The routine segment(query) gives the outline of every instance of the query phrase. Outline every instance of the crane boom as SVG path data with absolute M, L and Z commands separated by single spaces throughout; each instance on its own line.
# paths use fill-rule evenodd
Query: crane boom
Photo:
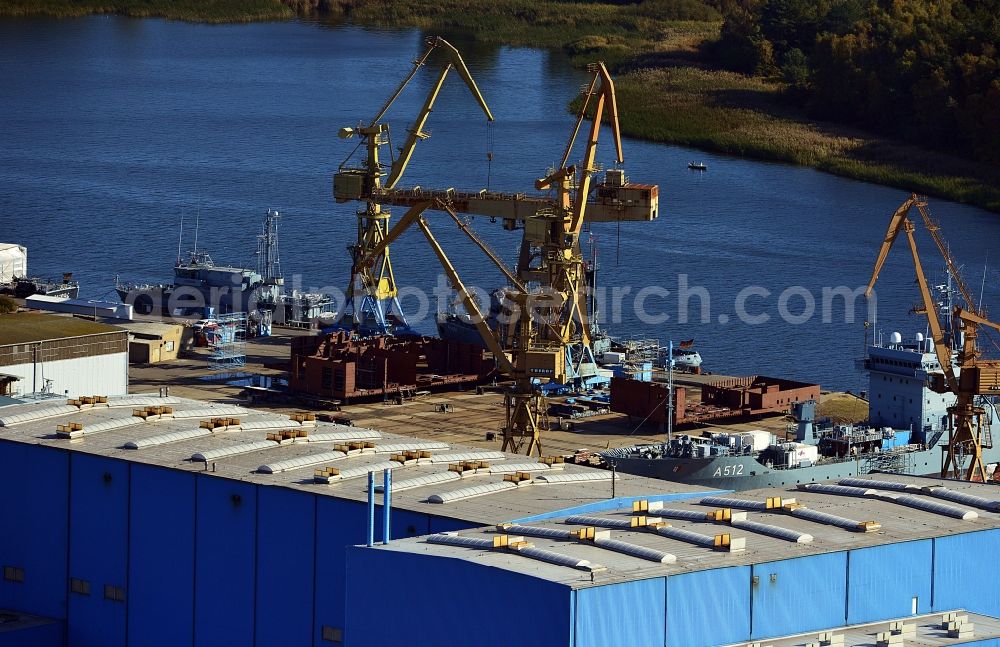
M 915 227 L 907 215 L 912 206 L 920 203 L 917 195 L 911 195 L 893 214 L 874 267 L 872 275 L 865 292 L 866 298 L 870 298 L 882 268 L 894 243 L 902 231 L 906 235 L 914 264 L 917 282 L 930 329 L 936 356 L 944 373 L 949 389 L 953 390 L 957 389 L 958 381 L 953 368 L 951 349 L 947 341 L 938 313 L 937 308 L 923 269 L 914 235 Z
M 881 246 L 871 277 L 865 292 L 865 297 L 870 298 L 879 275 L 891 248 L 902 229 L 903 222 L 907 219 L 908 210 L 916 203 L 916 195 L 911 195 L 895 212 L 891 218 L 886 235 Z
M 483 97 L 457 49 L 441 37 L 436 37 L 429 42 L 427 54 L 439 47 L 446 53 L 448 61 L 442 69 L 436 82 L 429 93 L 412 127 L 404 144 L 400 149 L 400 155 L 391 166 L 390 173 L 384 185 L 387 190 L 395 187 L 408 165 L 418 141 L 430 137 L 423 129 L 449 71 L 454 68 L 463 80 L 489 121 L 494 121 L 493 116 Z
M 595 73 L 595 80 L 591 85 L 592 91 L 597 81 L 600 80 L 600 89 L 592 118 L 592 123 L 581 167 L 582 175 L 576 196 L 576 201 L 567 232 L 578 235 L 583 225 L 592 175 L 595 170 L 596 148 L 604 111 L 608 109 L 616 152 L 617 163 L 623 163 L 623 155 L 616 100 L 613 81 L 603 62 L 597 62 Z
M 913 205 L 917 206 L 965 300 L 972 306 L 969 292 L 958 275 L 958 269 L 946 245 L 937 233 L 939 228 L 926 211 L 924 200 L 912 194 L 894 213 L 879 252 L 871 279 L 866 289 L 866 297 L 870 296 L 881 269 L 893 244 L 902 231 L 906 235 L 914 264 L 918 286 L 923 303 L 920 311 L 927 317 L 936 356 L 944 374 L 946 385 L 944 389 L 935 379 L 930 386 L 937 392 L 955 394 L 955 402 L 949 408 L 948 440 L 941 466 L 941 475 L 959 478 L 964 468 L 966 480 L 987 479 L 983 459 L 983 447 L 993 447 L 985 407 L 975 399 L 980 395 L 991 395 L 1000 390 L 1000 361 L 979 362 L 976 341 L 979 325 L 1000 330 L 1000 324 L 989 321 L 981 314 L 955 307 L 951 313 L 953 326 L 961 322 L 964 334 L 957 361 L 960 374 L 956 372 L 948 336 L 941 323 L 938 304 L 934 300 L 921 263 L 914 234 L 915 225 L 908 217 L 908 211 Z M 968 468 L 962 467 L 968 459 Z
M 485 253 L 499 270 L 504 274 L 505 278 L 521 292 L 527 292 L 527 288 L 514 273 L 492 249 L 488 244 L 484 241 L 459 217 L 457 213 L 446 205 L 444 205 L 446 211 L 450 216 L 462 232 Z
M 938 310 L 926 278 L 919 255 L 914 234 L 915 227 L 909 219 L 904 217 L 902 223 L 903 229 L 906 233 L 914 264 L 917 281 L 928 321 L 937 358 L 941 366 L 950 389 L 954 392 L 958 389 L 958 381 L 952 363 L 951 347 L 948 343 L 938 314 Z
M 1000 332 L 1000 324 L 991 321 L 974 312 L 966 310 L 960 307 L 956 307 L 953 316 L 964 321 L 973 323 L 979 325 L 983 325 L 994 329 Z
M 974 298 L 962 278 L 958 268 L 952 257 L 949 249 L 940 235 L 940 226 L 930 215 L 925 202 L 917 200 L 916 204 L 923 220 L 925 227 L 930 233 L 940 253 L 944 259 L 950 274 L 968 308 L 975 309 L 976 307 Z
M 507 374 L 514 374 L 516 370 L 513 364 L 501 346 L 494 333 L 489 327 L 476 301 L 466 287 L 444 251 L 431 232 L 426 222 L 421 216 L 417 216 L 416 221 L 453 286 L 461 295 L 465 308 L 471 316 L 480 335 L 496 359 L 502 371 Z

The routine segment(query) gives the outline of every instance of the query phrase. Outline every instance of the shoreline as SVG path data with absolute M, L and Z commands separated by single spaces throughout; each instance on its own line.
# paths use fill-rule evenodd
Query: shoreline
M 363 0 L 337 0 L 328 13 L 301 13 L 279 0 L 224 0 L 165 2 L 154 0 L 121 0 L 107 4 L 53 0 L 41 5 L 24 0 L 0 0 L 0 17 L 78 17 L 101 14 L 219 24 L 293 20 L 342 21 L 363 27 L 416 29 L 461 34 L 487 44 L 565 50 L 574 66 L 601 59 L 611 65 L 620 102 L 622 134 L 646 141 L 688 147 L 739 158 L 804 166 L 842 177 L 892 187 L 975 206 L 1000 214 L 1000 168 L 941 152 L 929 150 L 847 126 L 810 119 L 781 99 L 785 87 L 774 81 L 706 67 L 701 59 L 701 48 L 717 36 L 720 23 L 689 9 L 698 19 L 663 19 L 643 15 L 637 5 L 599 5 L 541 1 L 507 0 L 475 15 L 461 10 L 472 0 L 395 0 L 391 3 L 370 3 Z

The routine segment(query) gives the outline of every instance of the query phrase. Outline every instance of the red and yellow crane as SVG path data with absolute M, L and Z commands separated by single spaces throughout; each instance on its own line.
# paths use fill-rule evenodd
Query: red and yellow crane
M 925 199 L 912 195 L 894 212 L 878 255 L 865 295 L 870 297 L 889 252 L 900 233 L 905 234 L 910 249 L 922 302 L 919 311 L 926 315 L 935 352 L 943 373 L 931 382 L 930 387 L 938 393 L 953 393 L 957 398 L 948 410 L 950 420 L 948 441 L 942 463 L 941 476 L 985 481 L 987 477 L 982 458 L 982 448 L 992 448 L 988 414 L 977 398 L 1000 395 L 1000 360 L 983 360 L 977 346 L 978 328 L 983 326 L 1000 331 L 1000 325 L 989 320 L 975 306 L 970 293 L 959 275 L 957 266 L 939 233 L 940 226 L 930 217 Z M 918 209 L 966 303 L 966 309 L 956 305 L 951 314 L 953 330 L 948 332 L 942 324 L 936 304 L 922 266 L 915 238 L 915 225 L 907 216 L 914 205 Z M 961 346 L 955 359 L 949 339 L 961 338 Z

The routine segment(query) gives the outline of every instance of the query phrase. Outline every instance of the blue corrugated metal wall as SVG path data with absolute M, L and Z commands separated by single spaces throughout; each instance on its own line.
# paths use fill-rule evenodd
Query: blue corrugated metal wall
M 751 575 L 758 577 L 758 584 L 751 584 L 751 637 L 755 639 L 779 636 L 839 626 L 844 624 L 846 613 L 846 579 L 847 556 L 845 551 L 754 565 Z
M 120 587 L 127 592 L 129 480 L 129 465 L 123 462 L 86 454 L 72 454 L 71 461 L 69 576 L 86 581 L 90 589 L 90 595 L 69 593 L 68 639 L 71 645 L 102 647 L 122 646 L 126 644 L 126 602 L 105 598 L 104 587 L 108 585 Z
M 195 645 L 213 646 L 220 645 L 253 645 L 254 625 L 257 506 L 256 495 L 257 491 L 255 485 L 204 475 L 196 479 L 197 488 L 195 616 Z
M 322 640 L 322 626 L 345 629 L 345 599 L 344 592 L 346 573 L 346 545 L 366 543 L 367 507 L 361 503 L 323 497 L 317 497 L 316 534 L 317 540 L 316 563 L 315 622 L 313 644 L 318 647 L 331 644 Z
M 54 622 L 47 624 L 37 625 L 16 630 L 8 630 L 0 631 L 0 647 L 61 647 L 65 644 L 64 627 L 60 622 Z M 70 642 L 69 644 L 75 647 L 76 643 Z
M 627 645 L 631 647 L 663 647 L 665 643 L 664 611 L 666 607 L 666 581 L 663 577 L 581 589 L 574 592 L 574 647 L 605 647 L 611 645 Z
M 256 598 L 256 646 L 265 647 L 280 645 L 296 646 L 312 644 L 313 629 L 316 496 L 282 488 L 262 486 L 258 489 L 257 577 Z M 331 550 L 343 551 L 341 546 L 330 546 Z
M 993 616 L 1000 616 L 1000 595 L 996 594 L 996 571 L 990 560 L 994 559 L 1000 546 L 1000 531 L 995 529 L 938 538 L 934 540 L 934 550 L 933 611 L 945 611 L 961 608 Z
M 674 647 L 712 647 L 716 645 L 748 640 L 750 636 L 750 595 L 751 567 L 741 566 L 688 573 L 669 576 L 666 581 L 667 645 Z
M 16 583 L 0 578 L 0 606 L 54 618 L 66 619 L 67 614 L 68 494 L 69 455 L 66 451 L 17 443 L 3 442 L 3 468 L 0 472 L 0 509 L 4 512 L 3 527 L 0 531 L 0 565 L 15 566 L 23 569 L 25 581 Z
M 345 593 L 344 588 L 346 579 L 345 554 L 346 546 L 358 545 L 366 543 L 367 508 L 365 503 L 317 496 L 316 534 L 317 538 L 316 567 L 315 620 L 313 644 L 317 647 L 328 644 L 322 640 L 322 628 L 326 626 L 345 629 Z M 396 539 L 431 533 L 472 528 L 479 525 L 410 511 L 396 509 L 391 512 L 392 538 Z M 381 540 L 382 508 L 379 504 L 376 508 L 375 533 L 376 542 Z
M 195 474 L 138 464 L 131 465 L 129 588 L 127 592 L 128 606 L 128 641 L 132 645 L 173 647 L 192 643 L 193 634 L 193 609 L 195 530 Z
M 458 605 L 432 627 L 443 641 L 460 632 L 476 632 L 505 590 L 515 597 L 532 594 L 518 609 L 529 614 L 526 624 L 539 628 L 538 644 L 584 646 L 606 642 L 618 620 L 625 624 L 629 644 L 658 644 L 664 628 L 656 622 L 658 601 L 665 595 L 666 644 L 690 646 L 747 640 L 751 636 L 763 638 L 909 614 L 912 596 L 918 597 L 918 613 L 962 608 L 1000 617 L 1000 598 L 980 594 L 993 589 L 992 571 L 971 566 L 972 558 L 994 554 L 1000 542 L 1000 529 L 756 565 L 687 573 L 659 579 L 598 587 L 571 594 L 567 587 L 465 561 L 346 548 L 365 539 L 365 504 L 49 448 L 0 441 L 0 453 L 8 469 L 0 474 L 0 502 L 9 517 L 0 535 L 0 563 L 25 568 L 25 583 L 0 582 L 0 605 L 67 620 L 68 641 L 75 645 L 121 645 L 126 641 L 143 645 L 228 644 L 249 644 L 255 635 L 257 644 L 322 645 L 321 627 L 380 627 L 380 610 L 372 605 L 388 583 L 406 576 L 441 593 L 398 599 L 413 623 L 425 623 L 444 599 Z M 472 523 L 398 510 L 393 516 L 394 536 L 468 528 Z M 89 582 L 91 595 L 67 594 L 70 576 Z M 127 603 L 104 599 L 105 584 L 124 587 Z M 476 582 L 455 596 L 455 582 Z M 353 637 L 379 645 L 380 634 Z M 643 627 L 628 624 L 629 615 L 647 620 Z M 361 615 L 345 621 L 345 605 Z M 345 601 L 344 582 L 355 585 Z
M 383 647 L 394 644 L 439 645 L 474 644 L 478 647 L 508 647 L 517 644 L 553 647 L 570 646 L 572 625 L 571 590 L 565 586 L 525 575 L 462 560 L 410 553 L 352 547 L 347 549 L 347 626 L 343 637 L 349 647 Z
M 885 545 L 850 551 L 848 558 L 847 624 L 857 624 L 901 617 L 911 614 L 913 597 L 917 598 L 917 613 L 928 613 L 931 606 L 932 540 Z

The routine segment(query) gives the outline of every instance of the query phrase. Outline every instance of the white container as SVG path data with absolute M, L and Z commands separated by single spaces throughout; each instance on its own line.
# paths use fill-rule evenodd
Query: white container
M 794 447 L 790 448 L 786 453 L 787 467 L 798 467 L 802 462 L 807 461 L 811 464 L 818 460 L 818 447 L 813 445 L 809 445 L 801 443 L 793 443 Z
M 771 444 L 772 436 L 770 432 L 759 430 L 753 430 L 741 434 L 745 437 L 744 443 L 752 446 L 753 451 L 761 451 L 765 449 Z

